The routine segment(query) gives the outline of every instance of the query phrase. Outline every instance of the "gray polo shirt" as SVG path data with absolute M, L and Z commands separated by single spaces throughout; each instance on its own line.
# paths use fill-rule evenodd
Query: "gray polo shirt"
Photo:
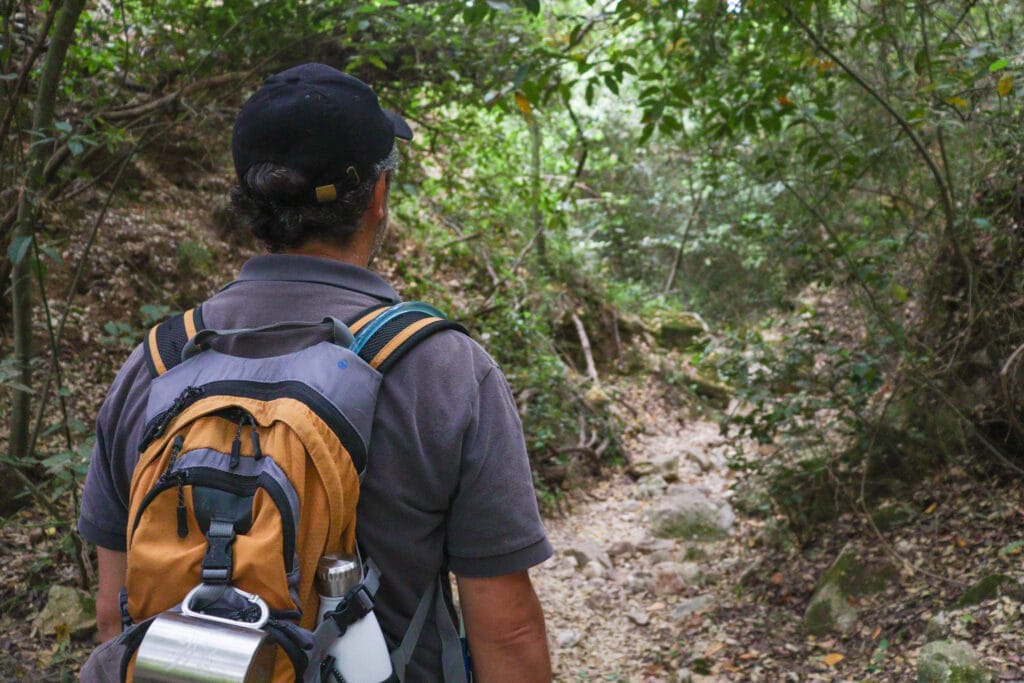
M 415 347 L 385 374 L 377 407 L 367 464 L 358 507 L 358 538 L 366 553 L 378 563 L 383 575 L 376 611 L 392 647 L 400 641 L 420 597 L 432 580 L 448 570 L 468 577 L 486 577 L 518 572 L 546 560 L 552 552 L 539 517 L 521 425 L 508 383 L 493 359 L 466 335 L 451 330 L 434 334 Z M 392 288 L 371 271 L 329 259 L 277 254 L 254 257 L 244 265 L 238 278 L 203 304 L 204 324 L 211 328 L 251 327 L 287 320 L 319 320 L 328 314 L 347 321 L 370 305 L 400 300 Z M 150 378 L 141 347 L 135 349 L 117 376 L 97 419 L 97 441 L 85 485 L 78 528 L 87 540 L 112 550 L 125 550 L 129 484 L 137 461 Z M 409 670 L 407 681 L 440 680 L 440 639 L 432 610 Z

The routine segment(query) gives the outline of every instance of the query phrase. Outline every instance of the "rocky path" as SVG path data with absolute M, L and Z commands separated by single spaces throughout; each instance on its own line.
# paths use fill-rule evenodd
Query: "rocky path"
M 904 518 L 883 533 L 857 515 L 844 515 L 801 550 L 792 544 L 770 516 L 756 519 L 733 514 L 734 492 L 745 489 L 725 460 L 730 448 L 714 423 L 697 420 L 684 425 L 662 422 L 627 443 L 630 467 L 573 498 L 566 515 L 546 521 L 556 555 L 532 572 L 547 618 L 556 682 L 609 681 L 632 683 L 705 683 L 811 681 L 826 683 L 909 681 L 929 683 L 1010 681 L 1024 683 L 1024 543 L 1018 522 L 1024 518 L 1020 485 L 995 491 L 952 470 L 913 498 L 894 501 Z
M 691 680 L 680 662 L 680 628 L 697 620 L 716 603 L 717 584 L 724 573 L 732 573 L 738 561 L 733 542 L 724 537 L 734 522 L 728 501 L 733 474 L 726 468 L 726 446 L 715 424 L 699 421 L 638 436 L 628 447 L 631 471 L 611 478 L 577 499 L 566 516 L 547 521 L 547 529 L 557 554 L 534 572 L 535 584 L 545 608 L 557 681 L 662 681 Z

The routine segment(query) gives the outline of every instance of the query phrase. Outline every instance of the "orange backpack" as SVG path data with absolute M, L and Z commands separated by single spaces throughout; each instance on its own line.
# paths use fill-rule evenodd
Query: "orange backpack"
M 127 537 L 127 577 L 121 601 L 128 655 L 122 665 L 126 680 L 132 679 L 133 657 L 152 618 L 167 610 L 178 611 L 188 595 L 189 609 L 250 622 L 234 588 L 260 597 L 271 615 L 264 628 L 280 647 L 274 669 L 274 681 L 316 680 L 318 648 L 313 634 L 319 600 L 312 583 L 319 557 L 332 552 L 356 552 L 356 508 L 382 372 L 423 337 L 443 329 L 462 329 L 435 309 L 415 301 L 367 311 L 348 327 L 331 317 L 319 323 L 284 323 L 248 330 L 204 330 L 200 307 L 153 327 L 145 345 L 153 377 L 140 458 L 131 480 Z M 328 329 L 330 339 L 280 356 L 248 358 L 217 351 L 219 338 L 274 333 L 318 325 Z

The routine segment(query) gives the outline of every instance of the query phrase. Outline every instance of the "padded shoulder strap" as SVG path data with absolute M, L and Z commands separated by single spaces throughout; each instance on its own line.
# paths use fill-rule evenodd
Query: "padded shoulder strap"
M 446 318 L 438 309 L 421 302 L 409 301 L 390 306 L 378 306 L 361 313 L 349 327 L 356 336 L 350 349 L 383 374 L 410 349 L 429 335 L 445 329 L 453 329 L 467 334 L 463 326 Z
M 181 352 L 187 341 L 205 328 L 203 321 L 201 305 L 174 316 L 152 327 L 147 335 L 145 346 L 146 359 L 152 378 L 163 374 L 181 362 Z

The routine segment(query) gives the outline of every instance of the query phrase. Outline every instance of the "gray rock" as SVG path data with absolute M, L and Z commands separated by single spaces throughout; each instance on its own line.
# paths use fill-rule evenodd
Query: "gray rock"
M 649 623 L 650 619 L 647 613 L 639 610 L 625 612 L 625 616 L 634 623 L 639 626 L 645 626 Z
M 581 635 L 576 631 L 569 629 L 564 629 L 558 631 L 555 635 L 556 644 L 560 648 L 566 649 L 571 648 L 578 644 L 581 639 Z
M 805 626 L 808 632 L 815 636 L 822 637 L 832 632 L 837 632 L 845 635 L 851 632 L 856 622 L 857 616 L 857 611 L 848 601 L 847 597 L 835 584 L 827 583 L 818 588 L 812 597 L 805 613 Z
M 637 480 L 637 498 L 645 500 L 656 498 L 664 494 L 668 486 L 667 482 L 660 474 L 647 474 Z
M 701 576 L 699 565 L 688 562 L 682 563 L 667 561 L 658 563 L 652 567 L 653 583 L 653 592 L 658 595 L 673 595 L 681 593 L 689 587 L 699 583 Z
M 675 551 L 676 547 L 676 543 L 669 539 L 664 539 L 649 537 L 643 539 L 637 543 L 636 547 L 639 552 L 649 555 L 658 552 L 666 552 L 671 553 Z
M 929 619 L 925 627 L 925 637 L 928 641 L 945 639 L 949 632 L 948 613 L 940 611 Z
M 629 573 L 626 584 L 626 586 L 631 593 L 636 594 L 648 592 L 651 589 L 653 582 L 651 575 L 645 572 Z
M 1009 587 L 1017 585 L 1015 579 L 1009 575 L 998 573 L 985 576 L 966 590 L 956 602 L 956 607 L 968 607 L 1001 596 Z
M 625 471 L 636 480 L 637 480 L 655 473 L 655 468 L 652 462 L 645 460 L 631 462 Z
M 701 344 L 705 341 L 708 330 L 706 323 L 695 313 L 677 312 L 667 313 L 662 314 L 657 330 L 657 336 L 659 344 L 664 347 L 672 349 L 686 349 L 692 346 Z
M 611 560 L 607 552 L 594 542 L 589 540 L 584 540 L 566 548 L 562 551 L 564 555 L 576 558 L 578 568 L 585 568 L 590 562 L 595 561 L 607 568 L 612 566 Z
M 983 666 L 977 653 L 965 642 L 943 640 L 928 643 L 921 650 L 917 664 L 917 683 L 988 683 L 993 680 L 992 673 Z
M 809 633 L 820 636 L 833 632 L 848 634 L 855 624 L 857 612 L 850 602 L 850 598 L 880 593 L 898 578 L 897 566 L 887 562 L 865 562 L 862 558 L 866 554 L 861 552 L 852 544 L 847 544 L 833 563 L 823 574 L 805 613 L 805 625 Z
M 632 542 L 620 540 L 613 543 L 606 549 L 607 554 L 612 558 L 631 555 L 636 551 L 636 547 Z
M 713 596 L 705 594 L 681 601 L 674 608 L 671 614 L 673 619 L 678 621 L 684 618 L 691 613 L 705 611 L 713 605 Z
M 595 579 L 604 578 L 607 570 L 598 560 L 592 560 L 585 565 L 582 571 L 583 575 L 589 579 Z
M 46 605 L 37 615 L 33 621 L 33 629 L 44 635 L 55 635 L 65 632 L 73 639 L 85 639 L 96 629 L 96 612 L 95 601 L 90 594 L 73 587 L 55 585 L 50 588 Z
M 694 540 L 717 540 L 729 535 L 735 518 L 733 511 L 727 503 L 716 503 L 694 487 L 676 486 L 671 494 L 656 507 L 647 512 L 654 535 L 665 538 L 682 538 Z
M 705 473 L 711 471 L 715 465 L 709 453 L 704 452 L 700 453 L 693 451 L 687 450 L 682 453 L 684 459 L 695 464 L 700 470 L 700 471 Z
M 665 453 L 651 457 L 651 462 L 654 467 L 654 473 L 658 474 L 667 482 L 674 482 L 679 480 L 679 473 L 680 455 L 671 453 Z

